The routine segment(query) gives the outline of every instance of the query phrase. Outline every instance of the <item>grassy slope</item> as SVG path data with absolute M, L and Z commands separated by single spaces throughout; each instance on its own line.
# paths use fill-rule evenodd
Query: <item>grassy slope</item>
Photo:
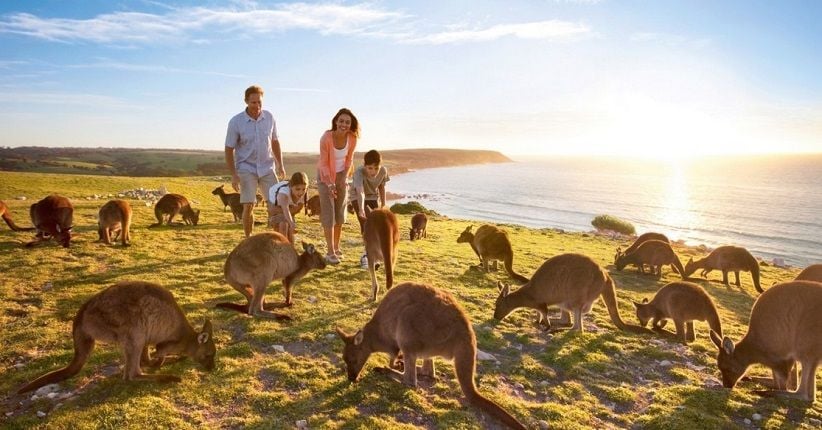
M 0 426 L 10 428 L 44 425 L 50 428 L 120 428 L 124 424 L 144 428 L 261 427 L 287 428 L 306 418 L 311 428 L 372 428 L 381 427 L 470 428 L 495 427 L 495 423 L 464 402 L 450 364 L 438 360 L 438 380 L 413 391 L 370 371 L 371 367 L 387 364 L 383 355 L 373 356 L 357 384 L 348 384 L 342 370 L 341 343 L 333 334 L 335 325 L 354 330 L 368 320 L 376 305 L 369 302 L 369 275 L 354 263 L 362 249 L 352 223 L 345 226 L 343 245 L 345 263 L 307 276 L 295 289 L 294 321 L 285 323 L 254 319 L 212 307 L 215 302 L 241 298 L 222 281 L 222 266 L 227 254 L 242 237 L 241 229 L 210 193 L 214 183 L 208 178 L 133 178 L 31 174 L 0 172 L 3 198 L 19 225 L 27 225 L 28 202 L 13 199 L 23 194 L 34 200 L 56 190 L 75 202 L 76 240 L 69 251 L 52 244 L 29 250 L 20 247 L 31 233 L 16 233 L 0 226 L 0 388 L 3 395 Z M 518 311 L 500 324 L 492 320 L 497 279 L 510 280 L 502 273 L 484 274 L 468 267 L 476 261 L 470 248 L 454 241 L 467 222 L 440 218 L 430 221 L 427 241 L 407 242 L 408 216 L 400 216 L 403 235 L 396 278 L 429 283 L 452 292 L 465 307 L 476 328 L 480 350 L 494 354 L 501 363 L 479 362 L 477 382 L 481 390 L 532 427 L 543 419 L 556 428 L 745 428 L 743 421 L 758 412 L 764 418 L 754 425 L 765 428 L 808 427 L 822 419 L 822 405 L 806 408 L 801 403 L 760 398 L 751 392 L 759 387 L 746 383 L 731 392 L 719 387 L 713 346 L 705 335 L 706 324 L 697 322 L 698 340 L 688 348 L 663 340 L 616 332 L 599 300 L 585 322 L 587 333 L 544 334 L 534 326 L 532 312 Z M 160 371 L 183 376 L 181 384 L 124 383 L 117 374 L 120 357 L 116 347 L 100 344 L 81 374 L 60 384 L 61 392 L 73 395 L 63 400 L 36 399 L 12 393 L 20 384 L 68 363 L 72 355 L 71 318 L 84 300 L 113 282 L 129 278 L 156 282 L 170 288 L 195 326 L 208 316 L 214 321 L 218 346 L 218 368 L 206 374 L 189 361 L 170 365 Z M 84 196 L 162 186 L 196 200 L 203 213 L 198 227 L 145 229 L 153 220 L 153 210 L 136 200 L 132 248 L 96 244 L 96 213 L 103 201 L 87 201 Z M 565 252 L 584 252 L 606 266 L 618 244 L 610 239 L 508 226 L 516 251 L 515 268 L 528 276 L 548 257 Z M 725 330 L 737 340 L 743 333 L 755 292 L 746 273 L 742 289 L 723 287 L 715 275 L 702 283 L 719 305 Z M 651 296 L 663 283 L 676 279 L 666 267 L 664 279 L 640 276 L 631 268 L 612 274 L 617 282 L 620 310 L 625 321 L 635 321 L 630 300 Z M 313 242 L 322 242 L 318 220 L 298 217 L 299 235 Z M 797 271 L 763 267 L 763 286 L 794 277 Z M 281 300 L 281 286 L 275 282 L 268 290 L 272 300 Z M 287 353 L 278 355 L 271 346 L 283 345 Z M 677 249 L 684 261 L 694 251 Z M 36 411 L 47 412 L 46 418 L 37 418 Z

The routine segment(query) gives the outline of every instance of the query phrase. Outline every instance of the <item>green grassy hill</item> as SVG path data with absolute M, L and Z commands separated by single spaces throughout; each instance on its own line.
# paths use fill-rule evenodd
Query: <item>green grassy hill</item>
M 1 194 L 18 225 L 29 225 L 27 206 L 51 192 L 59 192 L 75 202 L 75 239 L 70 250 L 51 244 L 28 250 L 20 246 L 33 236 L 0 226 L 0 411 L 0 428 L 27 428 L 294 428 L 297 421 L 306 419 L 310 428 L 498 428 L 497 423 L 465 402 L 450 364 L 437 358 L 437 381 L 421 380 L 420 387 L 412 390 L 370 370 L 388 364 L 385 355 L 372 356 L 357 384 L 347 382 L 341 358 L 342 343 L 333 332 L 337 326 L 353 331 L 367 322 L 377 305 L 370 301 L 370 276 L 356 264 L 362 248 L 354 223 L 346 224 L 343 235 L 344 264 L 308 274 L 295 288 L 291 323 L 260 320 L 212 307 L 218 302 L 241 299 L 223 280 L 222 267 L 228 252 L 243 238 L 241 227 L 210 193 L 214 185 L 212 178 L 137 178 L 0 172 Z M 697 323 L 697 341 L 686 347 L 669 340 L 617 331 L 599 300 L 584 321 L 586 333 L 544 333 L 534 325 L 534 312 L 519 310 L 501 323 L 492 319 L 497 280 L 511 281 L 503 272 L 485 274 L 471 267 L 477 260 L 469 246 L 454 241 L 469 222 L 438 217 L 429 222 L 427 240 L 408 242 L 409 215 L 400 215 L 402 234 L 396 280 L 425 282 L 452 292 L 469 314 L 477 334 L 479 349 L 498 359 L 477 364 L 478 388 L 530 427 L 569 428 L 818 428 L 822 415 L 822 402 L 811 406 L 795 401 L 761 398 L 753 392 L 761 387 L 745 382 L 732 391 L 721 388 L 715 361 L 715 348 L 706 335 L 707 324 Z M 71 320 L 86 298 L 120 280 L 146 280 L 169 287 L 195 327 L 211 317 L 218 346 L 217 369 L 207 374 L 189 360 L 163 367 L 160 372 L 182 376 L 182 384 L 125 383 L 119 375 L 120 355 L 116 346 L 99 344 L 80 374 L 61 383 L 55 399 L 14 394 L 18 387 L 46 372 L 66 365 L 72 357 Z M 617 273 L 611 264 L 618 241 L 590 235 L 505 226 L 512 238 L 517 272 L 529 275 L 547 258 L 563 252 L 585 253 L 610 270 L 617 284 L 619 305 L 624 321 L 636 322 L 631 301 L 649 297 L 664 283 L 677 279 L 666 266 L 663 279 L 639 275 L 633 267 Z M 199 226 L 147 228 L 154 221 L 153 210 L 140 201 L 131 201 L 135 211 L 131 248 L 96 243 L 96 213 L 107 198 L 88 200 L 88 196 L 114 194 L 128 189 L 161 187 L 188 196 L 202 212 Z M 742 288 L 722 286 L 715 271 L 708 281 L 699 281 L 717 302 L 725 331 L 737 341 L 743 333 L 756 293 L 747 274 L 742 275 Z M 298 237 L 324 248 L 317 218 L 298 217 Z M 763 266 L 763 287 L 795 277 L 797 271 Z M 282 301 L 282 285 L 274 282 L 268 290 L 269 301 Z M 675 248 L 683 262 L 697 250 Z M 764 368 L 754 367 L 753 374 L 770 375 Z

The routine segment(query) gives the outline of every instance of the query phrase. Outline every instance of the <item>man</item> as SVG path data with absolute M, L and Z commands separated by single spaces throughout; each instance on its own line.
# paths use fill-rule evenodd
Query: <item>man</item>
M 225 159 L 232 177 L 232 188 L 241 194 L 240 201 L 243 205 L 242 219 L 245 236 L 249 237 L 253 228 L 253 211 L 257 188 L 261 190 L 263 196 L 268 196 L 270 188 L 278 182 L 278 176 L 283 179 L 285 175 L 275 121 L 271 113 L 262 109 L 264 91 L 261 87 L 254 85 L 245 90 L 246 109 L 232 118 L 229 122 L 225 144 Z

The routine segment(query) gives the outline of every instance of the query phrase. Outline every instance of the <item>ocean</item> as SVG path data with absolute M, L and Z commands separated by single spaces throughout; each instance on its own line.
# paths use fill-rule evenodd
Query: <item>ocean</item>
M 779 257 L 790 265 L 803 267 L 815 263 L 822 263 L 822 155 L 722 157 L 669 161 L 565 157 L 532 159 L 508 163 L 426 169 L 393 176 L 386 187 L 390 192 L 405 195 L 402 201 L 415 200 L 448 217 L 516 224 L 537 228 L 557 228 L 569 231 L 592 231 L 591 221 L 596 215 L 609 214 L 634 223 L 638 233 L 649 231 L 663 232 L 672 240 L 681 240 L 690 245 L 705 245 L 712 248 L 722 245 L 739 245 L 768 262 Z

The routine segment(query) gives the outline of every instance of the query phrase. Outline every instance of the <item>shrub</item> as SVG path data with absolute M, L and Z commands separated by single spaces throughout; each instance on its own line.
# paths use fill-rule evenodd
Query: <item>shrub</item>
M 427 215 L 439 215 L 438 213 L 432 210 L 427 209 L 423 205 L 416 201 L 411 201 L 407 203 L 396 203 L 390 207 L 390 211 L 397 214 L 415 214 L 421 212 Z
M 636 232 L 635 227 L 629 222 L 610 215 L 597 215 L 590 223 L 599 231 L 608 230 L 628 235 L 634 235 Z

